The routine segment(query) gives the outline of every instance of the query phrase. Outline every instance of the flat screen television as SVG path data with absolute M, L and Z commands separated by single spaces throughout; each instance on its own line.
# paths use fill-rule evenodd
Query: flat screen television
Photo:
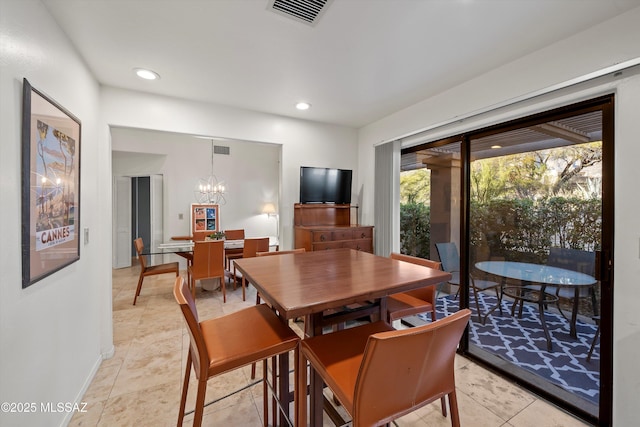
M 329 168 L 307 167 L 304 166 L 300 168 L 300 203 L 306 204 L 311 203 L 322 203 L 351 204 L 352 170 Z

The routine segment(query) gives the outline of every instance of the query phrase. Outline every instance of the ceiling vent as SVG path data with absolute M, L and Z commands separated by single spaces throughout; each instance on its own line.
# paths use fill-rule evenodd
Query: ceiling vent
M 226 146 L 222 146 L 216 145 L 214 147 L 214 154 L 230 155 L 230 147 Z
M 279 14 L 296 20 L 311 26 L 315 25 L 328 6 L 333 0 L 269 0 L 268 9 Z

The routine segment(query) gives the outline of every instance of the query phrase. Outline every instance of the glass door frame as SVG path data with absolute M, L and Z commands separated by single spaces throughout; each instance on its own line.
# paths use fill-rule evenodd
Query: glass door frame
M 460 271 L 461 282 L 460 293 L 460 308 L 469 308 L 470 230 L 471 141 L 482 137 L 595 111 L 601 111 L 602 115 L 602 225 L 601 250 L 596 259 L 596 277 L 601 283 L 600 320 L 600 389 L 599 412 L 596 416 L 560 398 L 538 384 L 524 380 L 513 373 L 489 362 L 470 352 L 468 329 L 463 336 L 459 351 L 475 361 L 489 367 L 503 376 L 514 380 L 528 389 L 563 408 L 586 421 L 597 425 L 612 426 L 613 381 L 613 290 L 614 204 L 614 95 L 610 94 L 591 99 L 459 134 L 402 150 L 403 154 L 417 151 L 426 147 L 433 148 L 460 141 L 460 183 Z

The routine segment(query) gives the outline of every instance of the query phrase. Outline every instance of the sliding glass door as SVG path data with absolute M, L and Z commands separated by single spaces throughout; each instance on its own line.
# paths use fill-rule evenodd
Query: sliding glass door
M 465 347 L 472 357 L 479 359 L 589 421 L 609 424 L 611 408 L 611 348 L 613 183 L 613 121 L 612 98 L 605 97 L 428 144 L 403 152 L 403 169 L 422 170 L 404 173 L 402 180 L 402 248 L 404 252 L 442 261 L 444 270 L 453 271 L 453 280 L 442 287 L 437 303 L 442 316 L 464 307 L 471 307 L 473 314 Z M 428 183 L 428 194 L 419 185 L 418 174 Z M 417 229 L 423 230 L 429 244 L 420 241 Z M 418 218 L 427 223 L 420 229 Z

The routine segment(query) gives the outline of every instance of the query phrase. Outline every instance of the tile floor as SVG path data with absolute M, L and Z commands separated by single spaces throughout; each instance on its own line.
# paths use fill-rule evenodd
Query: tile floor
M 174 277 L 166 275 L 145 278 L 143 289 L 136 306 L 132 305 L 139 267 L 113 270 L 113 318 L 115 353 L 113 358 L 103 361 L 84 397 L 89 411 L 76 414 L 69 426 L 176 426 L 182 379 L 189 342 L 181 314 L 172 294 Z M 461 425 L 474 427 L 585 426 L 583 422 L 462 357 L 456 356 L 456 377 Z M 262 426 L 262 386 L 250 379 L 250 367 L 209 380 L 206 402 L 214 402 L 205 407 L 203 426 Z M 246 302 L 241 300 L 241 290 L 228 290 L 227 303 L 223 305 L 221 293 L 216 291 L 202 292 L 198 286 L 197 305 L 202 319 L 227 313 L 255 303 L 255 289 L 250 287 Z M 398 426 L 450 426 L 450 419 L 442 417 L 438 401 L 396 421 Z M 186 411 L 194 408 L 195 394 L 195 375 L 193 374 Z M 190 426 L 194 417 L 192 413 L 185 417 L 184 426 Z M 325 415 L 325 425 L 332 425 Z

